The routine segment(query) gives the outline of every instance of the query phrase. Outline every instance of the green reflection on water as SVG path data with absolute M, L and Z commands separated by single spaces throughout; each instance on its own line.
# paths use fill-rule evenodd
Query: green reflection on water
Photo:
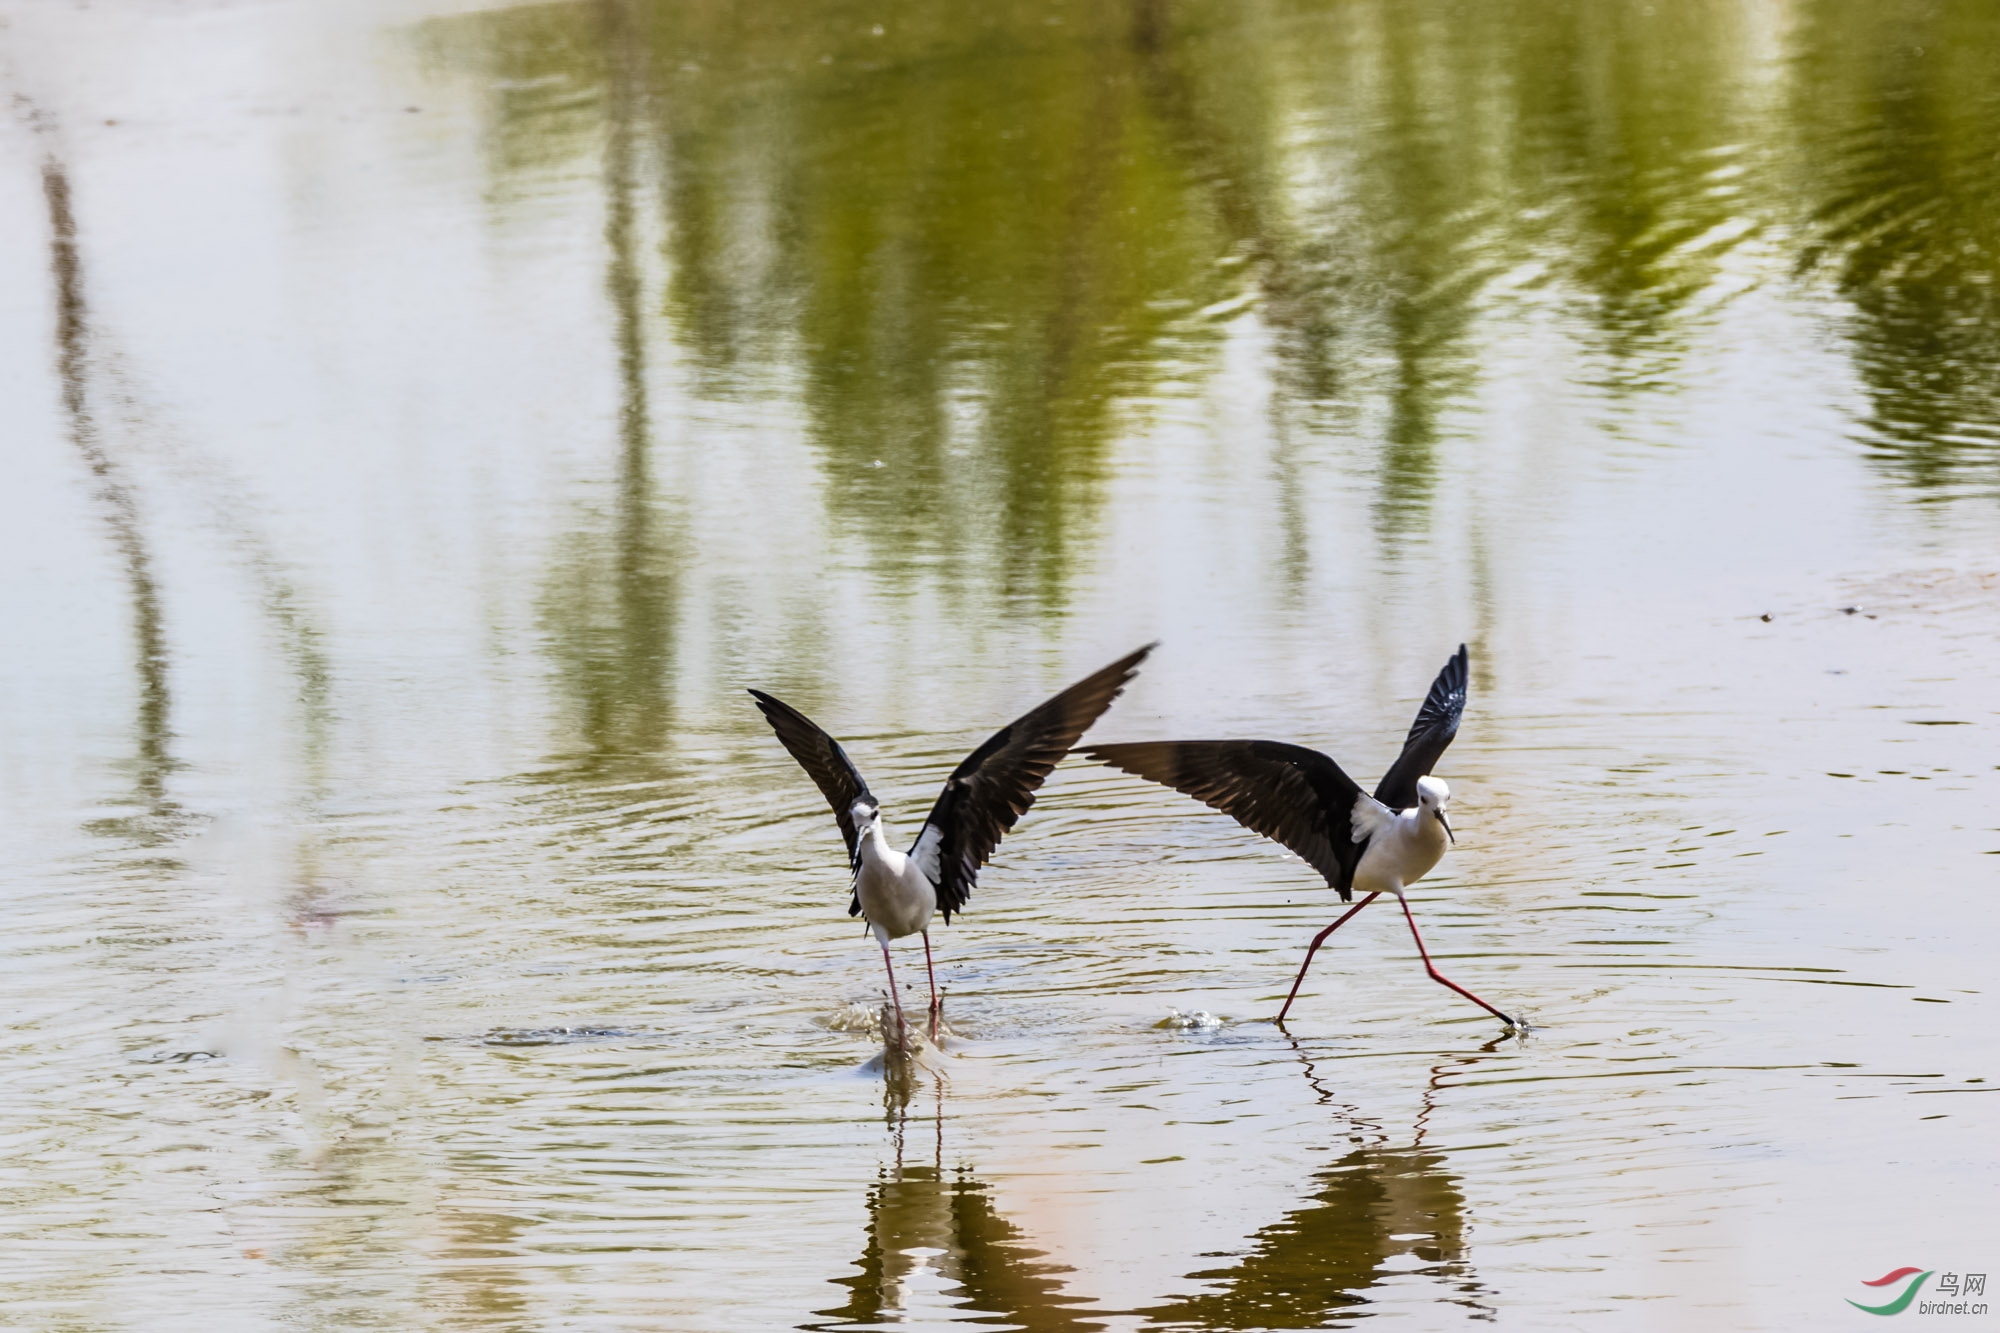
M 1827 271 L 1852 310 L 1848 331 L 1869 403 L 1864 435 L 1890 474 L 1927 493 L 1976 478 L 1991 490 L 2000 435 L 2000 131 L 2000 9 L 1981 0 L 1891 5 L 1825 0 L 1809 8 L 1799 29 L 1793 117 L 1804 144 L 1799 173 L 1813 211 L 1801 263 Z
M 1690 317 L 1738 240 L 1763 222 L 1764 200 L 1746 197 L 1745 174 L 1754 171 L 1757 127 L 1755 38 L 1742 5 L 1699 2 L 1690 4 L 1534 5 L 1515 7 L 1509 76 L 1489 81 L 1513 89 L 1513 105 L 1494 110 L 1520 127 L 1509 146 L 1509 172 L 1521 183 L 1529 224 L 1511 226 L 1560 273 L 1600 358 L 1600 373 L 1613 391 L 1669 387 L 1695 330 Z
M 661 311 L 697 366 L 694 391 L 717 398 L 765 392 L 777 377 L 795 387 L 823 465 L 828 508 L 892 579 L 938 570 L 949 580 L 987 580 L 1044 607 L 1061 604 L 1079 540 L 1089 535 L 1107 449 L 1131 405 L 1209 358 L 1220 332 L 1186 316 L 1231 289 L 1213 228 L 1147 106 L 1123 14 L 1043 4 L 995 6 L 977 20 L 945 21 L 917 6 L 814 5 L 762 22 L 725 5 L 581 5 L 516 10 L 435 24 L 431 36 L 448 58 L 475 60 L 496 84 L 493 166 L 503 182 L 598 151 L 605 122 L 628 104 L 647 143 L 671 276 Z M 626 67 L 638 88 L 618 90 Z
M 932 1083 L 933 1114 L 912 1120 L 909 1111 L 923 1081 L 915 1062 L 886 1053 L 882 1065 L 885 1119 L 894 1134 L 895 1162 L 881 1169 L 866 1196 L 867 1224 L 864 1248 L 853 1273 L 831 1280 L 850 1294 L 840 1307 L 821 1311 L 801 1328 L 816 1329 L 906 1321 L 932 1285 L 955 1309 L 952 1322 L 991 1323 L 996 1317 L 1025 1330 L 1063 1333 L 1104 1327 L 1081 1312 L 1082 1300 L 1063 1294 L 1063 1280 L 1071 1271 L 1030 1246 L 1020 1229 L 998 1212 L 988 1187 L 967 1166 L 945 1169 L 944 1084 Z M 930 1163 L 906 1163 L 905 1156 L 923 1154 L 927 1146 Z
M 124 813 L 92 821 L 94 831 L 147 846 L 168 842 L 180 822 L 180 812 L 167 791 L 168 778 L 178 765 L 172 753 L 172 700 L 164 617 L 153 555 L 142 524 L 136 490 L 122 465 L 103 444 L 97 400 L 103 398 L 68 168 L 59 156 L 51 155 L 42 163 L 42 185 L 49 223 L 49 265 L 55 291 L 54 343 L 68 441 L 95 482 L 93 498 L 104 519 L 130 599 L 137 703 L 133 727 L 135 753 L 130 763 L 135 785 Z
M 1321 1327 L 1341 1311 L 1368 1303 L 1367 1292 L 1392 1275 L 1419 1273 L 1451 1283 L 1457 1294 L 1449 1300 L 1483 1312 L 1476 1298 L 1481 1290 L 1465 1261 L 1464 1200 L 1441 1155 L 1417 1150 L 1358 1149 L 1316 1176 L 1311 1200 L 1253 1236 L 1247 1253 L 1232 1265 L 1189 1275 L 1212 1285 L 1208 1291 L 1142 1312 L 1158 1325 L 1212 1329 Z M 1417 1261 L 1391 1268 L 1390 1261 L 1403 1256 Z
M 1889 477 L 1925 495 L 1990 484 L 2000 429 L 1994 142 L 2000 142 L 2000 18 L 1977 0 L 1892 4 L 1826 0 L 1769 10 L 1720 1 L 1272 0 L 1268 3 L 1015 0 L 970 9 L 834 0 L 752 9 L 716 1 L 591 0 L 437 19 L 420 32 L 440 66 L 472 72 L 489 94 L 491 204 L 502 221 L 566 181 L 606 180 L 615 359 L 623 390 L 621 500 L 580 542 L 603 550 L 571 561 L 552 602 L 552 631 L 579 684 L 595 748 L 645 743 L 676 597 L 668 520 L 646 514 L 652 420 L 684 404 L 646 401 L 647 374 L 673 345 L 679 393 L 709 400 L 782 399 L 802 411 L 840 551 L 857 551 L 884 585 L 983 591 L 1055 614 L 1095 541 L 1113 451 L 1172 401 L 1202 391 L 1246 317 L 1261 331 L 1273 442 L 1268 461 L 1232 440 L 1245 465 L 1279 472 L 1285 580 L 1304 585 L 1316 515 L 1301 501 L 1300 473 L 1342 469 L 1372 485 L 1374 531 L 1386 560 L 1426 534 L 1452 452 L 1477 460 L 1484 369 L 1508 342 L 1564 356 L 1569 380 L 1609 427 L 1637 434 L 1697 378 L 1732 298 L 1762 286 L 1803 301 L 1828 291 L 1869 405 L 1855 429 Z
M 586 12 L 601 21 L 608 61 L 592 68 L 602 76 L 605 294 L 612 311 L 618 390 L 616 463 L 607 513 L 584 508 L 556 563 L 543 604 L 543 624 L 573 709 L 580 746 L 565 777 L 648 775 L 670 740 L 673 714 L 670 673 L 676 639 L 680 553 L 675 519 L 656 488 L 646 309 L 646 270 L 640 250 L 639 175 L 647 96 L 625 10 L 608 4 Z
M 968 1166 L 946 1170 L 944 1096 L 939 1086 L 933 1115 L 913 1122 L 907 1114 L 918 1086 L 914 1068 L 900 1061 L 884 1064 L 885 1104 L 895 1140 L 895 1159 L 868 1188 L 866 1240 L 855 1272 L 832 1280 L 849 1291 L 848 1300 L 801 1327 L 869 1326 L 919 1316 L 931 1287 L 954 1307 L 951 1322 L 986 1323 L 998 1318 L 1029 1330 L 1101 1329 L 1108 1318 L 1141 1318 L 1151 1325 L 1210 1329 L 1323 1327 L 1341 1314 L 1381 1299 L 1378 1289 L 1390 1279 L 1419 1275 L 1445 1284 L 1441 1298 L 1484 1320 L 1493 1317 L 1468 1256 L 1464 1196 L 1444 1154 L 1422 1147 L 1426 1123 L 1448 1076 L 1480 1062 L 1499 1042 L 1479 1054 L 1454 1057 L 1433 1069 L 1410 1147 L 1357 1146 L 1313 1175 L 1309 1198 L 1254 1234 L 1233 1263 L 1188 1274 L 1203 1291 L 1140 1310 L 1110 1311 L 1064 1290 L 1073 1270 L 1051 1258 L 996 1209 L 990 1189 Z M 1302 1050 L 1302 1070 L 1320 1103 L 1334 1098 Z M 906 1164 L 906 1154 L 931 1156 L 930 1163 Z
M 1857 313 L 1849 334 L 1874 407 L 1863 428 L 1904 481 L 1934 486 L 1989 455 L 1995 432 L 1993 143 L 1999 99 L 1985 75 L 2000 47 L 1991 6 L 1822 2 L 1785 17 L 1710 0 L 1678 5 L 1521 0 L 1510 3 L 1073 4 L 1020 0 L 971 13 L 821 0 L 772 15 L 715 3 L 540 5 L 437 22 L 426 33 L 444 58 L 490 75 L 497 201 L 602 150 L 608 121 L 629 111 L 645 146 L 641 192 L 661 211 L 669 271 L 661 312 L 694 362 L 697 392 L 724 397 L 792 385 L 822 453 L 828 504 L 890 574 L 986 578 L 1056 605 L 1091 521 L 1110 445 L 1152 398 L 1210 372 L 1225 322 L 1198 312 L 1246 295 L 1273 336 L 1274 412 L 1359 443 L 1379 486 L 1378 526 L 1387 535 L 1423 530 L 1450 414 L 1477 386 L 1480 343 L 1548 297 L 1591 362 L 1581 378 L 1612 394 L 1681 387 L 1682 357 L 1726 296 L 1803 266 L 1826 264 Z M 1734 253 L 1749 240 L 1781 252 L 1728 275 Z
M 964 1309 L 966 1322 L 989 1322 L 997 1315 L 1011 1325 L 1030 1331 L 1100 1329 L 1104 1324 L 1082 1312 L 1080 1300 L 1062 1294 L 1062 1279 L 1070 1270 L 1051 1262 L 1025 1243 L 1019 1230 L 996 1211 L 988 1187 L 963 1167 L 949 1172 L 935 1165 L 913 1165 L 885 1171 L 868 1192 L 868 1233 L 856 1274 L 834 1280 L 851 1291 L 847 1301 L 805 1328 L 826 1328 L 854 1324 L 875 1326 L 907 1309 L 913 1294 L 906 1288 L 925 1268 L 950 1289 L 949 1302 Z

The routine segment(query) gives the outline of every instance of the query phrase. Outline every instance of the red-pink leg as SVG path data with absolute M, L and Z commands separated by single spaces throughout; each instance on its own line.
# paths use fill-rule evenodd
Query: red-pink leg
M 922 932 L 926 955 L 926 962 L 931 994 L 929 1031 L 932 1042 L 936 1043 L 941 1012 L 941 1002 L 936 983 L 930 943 L 927 930 Z
M 1325 939 L 1380 895 L 1376 892 L 1370 894 L 1312 939 L 1304 961 L 1296 977 L 1290 993 L 1276 1021 L 1282 1023 L 1296 995 L 1314 955 Z
M 890 952 L 886 941 L 880 941 L 886 966 L 888 971 L 890 995 L 895 1008 L 898 1024 L 897 1049 L 905 1049 L 907 1045 L 907 1028 L 896 985 Z
M 1520 1026 L 1515 1020 L 1469 991 L 1453 982 L 1438 972 L 1431 961 L 1405 898 L 1399 894 L 1399 900 L 1429 976 L 1434 980 L 1453 990 L 1493 1014 L 1510 1027 Z

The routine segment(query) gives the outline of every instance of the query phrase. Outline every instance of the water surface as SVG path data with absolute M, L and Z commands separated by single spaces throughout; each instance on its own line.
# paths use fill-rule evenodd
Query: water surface
M 1982 1272 L 1996 1264 L 1993 963 L 2000 602 L 2000 13 L 1981 3 L 1198 3 L 798 4 L 298 5 L 1 5 L 0 340 L 8 485 L 0 488 L 0 902 L 0 1290 L 23 1328 L 143 1328 L 1292 1328 L 1347 1324 L 1786 1328 L 1837 1321 L 1892 1267 Z M 1193 804 L 1078 761 L 1062 767 L 937 946 L 955 1041 L 916 1069 L 879 1061 L 880 958 L 851 922 L 833 820 L 741 692 L 769 688 L 833 729 L 910 834 L 946 771 L 997 724 L 1151 638 L 1164 643 L 1096 738 L 1257 735 L 1317 744 L 1372 782 L 1449 651 L 1470 643 L 1472 704 L 1445 764 L 1459 845 L 1412 897 L 1441 967 L 1534 1028 L 1518 1040 L 1424 977 L 1395 912 L 1366 912 L 1323 949 L 1287 1032 L 1268 1023 L 1332 897 L 1300 862 Z

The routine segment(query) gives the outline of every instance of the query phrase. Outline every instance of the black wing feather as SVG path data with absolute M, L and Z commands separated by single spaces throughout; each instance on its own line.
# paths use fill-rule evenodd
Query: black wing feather
M 1467 648 L 1462 644 L 1436 677 L 1407 736 L 1404 748 L 1375 791 L 1375 798 L 1392 810 L 1401 811 L 1417 805 L 1417 779 L 1429 774 L 1456 734 L 1467 699 L 1468 665 Z
M 1355 869 L 1367 842 L 1353 839 L 1352 813 L 1362 789 L 1330 758 L 1316 750 L 1281 742 L 1253 740 L 1175 741 L 1093 746 L 1081 753 L 1196 798 L 1293 851 L 1320 872 L 1345 900 L 1349 900 Z
M 858 834 L 852 815 L 852 806 L 859 800 L 875 801 L 868 787 L 840 744 L 798 710 L 757 689 L 749 690 L 785 748 L 815 782 L 832 808 L 848 850 L 851 866 L 859 869 Z M 858 896 L 851 901 L 849 915 L 859 914 Z
M 934 841 L 938 857 L 933 872 L 939 907 L 947 921 L 969 901 L 978 873 L 1002 838 L 1035 802 L 1036 791 L 1060 760 L 1125 687 L 1155 645 L 1149 644 L 1083 679 L 996 732 L 967 757 L 949 776 L 911 851 L 922 859 L 928 838 Z

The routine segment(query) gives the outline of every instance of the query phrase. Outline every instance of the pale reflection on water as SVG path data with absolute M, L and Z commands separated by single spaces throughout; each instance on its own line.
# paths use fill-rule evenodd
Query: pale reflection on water
M 589 3 L 483 7 L 384 0 L 371 6 L 1 4 L 4 439 L 0 599 L 0 1290 L 21 1327 L 267 1328 L 1302 1327 L 1335 1323 L 1801 1327 L 1902 1262 L 1975 1272 L 1993 1261 L 1995 653 L 2000 627 L 1997 11 L 1983 4 L 1004 3 L 982 7 Z M 1395 913 L 1365 913 L 1323 949 L 1288 1034 L 1267 1023 L 1331 903 L 1301 864 L 1192 804 L 1082 763 L 1061 768 L 938 948 L 954 1042 L 916 1071 L 876 1064 L 880 961 L 849 919 L 833 821 L 742 693 L 769 687 L 838 733 L 907 832 L 968 746 L 1078 673 L 1154 636 L 1165 644 L 1093 736 L 1262 735 L 1317 744 L 1372 780 L 1450 646 L 1471 642 L 1472 705 L 1446 764 L 1460 843 L 1415 902 L 1446 971 L 1536 1027 L 1518 1041 L 1423 977 Z

